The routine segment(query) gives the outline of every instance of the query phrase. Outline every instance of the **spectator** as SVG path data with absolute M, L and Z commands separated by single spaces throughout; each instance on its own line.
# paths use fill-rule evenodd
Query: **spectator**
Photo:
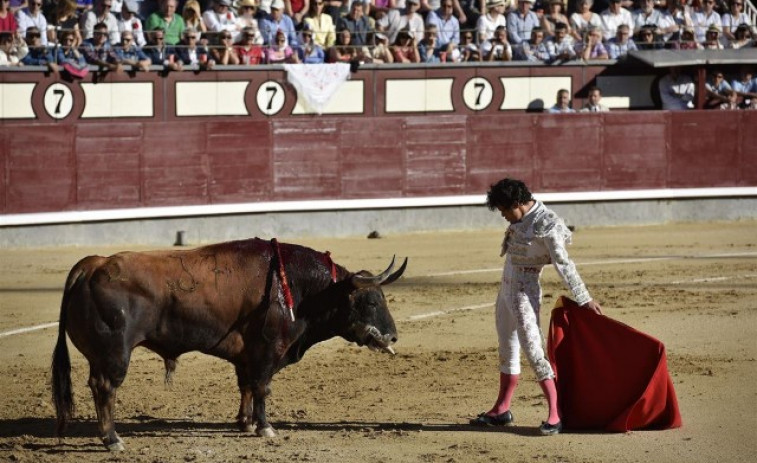
M 409 31 L 402 29 L 398 34 L 395 42 L 392 48 L 393 58 L 395 63 L 420 63 L 420 57 L 418 49 Z
M 18 33 L 22 36 L 26 35 L 27 29 L 34 27 L 38 32 L 42 31 L 46 33 L 40 38 L 41 45 L 46 46 L 48 45 L 47 33 L 47 21 L 42 12 L 42 0 L 29 0 L 28 7 L 21 9 L 16 12 L 16 20 Z M 31 47 L 32 44 L 26 43 Z
M 597 14 L 591 11 L 593 4 L 593 0 L 576 0 L 576 7 L 577 11 L 570 16 L 570 23 L 572 31 L 572 36 L 577 43 L 583 41 L 586 36 L 586 32 L 592 27 L 601 29 L 603 25 L 601 17 Z
M 481 44 L 482 61 L 512 61 L 512 47 L 508 40 L 507 28 L 503 26 L 499 26 L 495 31 L 492 39 L 486 41 Z
M 723 45 L 720 41 L 720 28 L 715 25 L 711 25 L 706 32 L 705 39 L 702 45 L 704 49 L 713 50 L 720 50 L 724 49 Z
M 605 60 L 609 58 L 608 52 L 602 43 L 602 34 L 601 29 L 592 26 L 585 34 L 584 40 L 576 44 L 576 53 L 583 61 L 594 60 Z
M 287 42 L 287 37 L 283 30 L 279 30 L 276 34 L 274 43 L 269 44 L 264 50 L 267 64 L 295 63 L 299 62 L 297 55 L 292 48 Z
M 661 32 L 661 27 L 663 23 L 663 16 L 661 12 L 654 8 L 654 0 L 640 0 L 640 7 L 634 14 L 634 30 L 636 34 L 639 34 L 644 26 L 652 26 L 654 35 L 659 35 Z
M 423 18 L 419 12 L 419 0 L 406 0 L 405 14 L 400 17 L 399 24 L 399 28 L 408 30 L 416 43 L 416 46 L 424 37 L 425 27 Z
M 18 39 L 14 32 L 8 31 L 0 31 L 0 67 L 7 66 L 23 66 L 22 60 L 28 53 L 28 48 L 26 44 L 23 40 Z M 9 11 L 8 15 L 12 16 Z M 6 0 L 4 3 L 8 3 Z
M 420 62 L 425 63 L 437 63 L 446 62 L 447 52 L 446 48 L 442 48 L 438 41 L 438 32 L 436 26 L 432 25 L 427 28 L 424 33 L 424 38 L 419 42 L 418 47 Z
M 692 109 L 695 92 L 695 86 L 693 80 L 688 75 L 681 73 L 680 68 L 676 67 L 671 67 L 668 74 L 661 78 L 658 85 L 663 110 L 670 110 L 672 111 Z
M 309 7 L 307 16 L 304 19 L 304 23 L 310 27 L 314 34 L 313 38 L 314 42 L 326 50 L 332 46 L 336 40 L 336 36 L 334 24 L 332 17 L 328 14 L 324 13 L 324 0 L 309 0 Z
M 562 89 L 557 92 L 556 100 L 556 104 L 547 111 L 550 113 L 573 113 L 577 112 L 571 107 L 571 100 L 569 91 L 565 89 Z
M 266 63 L 265 49 L 262 44 L 256 43 L 256 31 L 249 28 L 242 31 L 240 39 L 235 48 L 239 63 L 245 65 L 257 65 Z
M 25 38 L 25 41 L 28 47 L 28 52 L 21 60 L 24 65 L 29 66 L 47 66 L 53 71 L 57 69 L 54 63 L 54 57 L 51 51 L 47 46 L 43 45 L 41 40 L 43 35 L 35 26 L 27 27 Z
M 704 47 L 695 40 L 693 28 L 689 27 L 684 27 L 681 33 L 680 40 L 671 42 L 671 47 L 675 49 L 688 50 L 696 50 L 701 49 Z
M 687 0 L 671 0 L 667 2 L 667 9 L 664 11 L 660 26 L 661 31 L 664 36 L 666 43 L 679 42 L 685 28 L 693 28 L 693 22 L 691 14 L 691 9 L 687 3 Z
M 581 110 L 581 112 L 610 112 L 609 108 L 601 103 L 602 96 L 601 91 L 598 87 L 594 86 L 589 89 L 588 94 L 588 101 Z
M 93 33 L 92 37 L 84 40 L 81 48 L 81 52 L 84 56 L 88 64 L 97 66 L 103 70 L 121 72 L 122 68 L 114 51 L 108 39 L 108 25 L 104 23 L 98 23 L 93 28 Z
M 514 60 L 536 62 L 545 62 L 549 61 L 550 57 L 544 37 L 544 32 L 541 27 L 534 27 L 531 32 L 531 40 L 523 42 L 518 46 L 514 47 Z
M 218 33 L 224 31 L 230 32 L 235 41 L 238 39 L 241 28 L 237 23 L 237 17 L 231 8 L 232 4 L 232 0 L 212 0 L 211 7 L 202 13 L 202 19 L 208 32 Z
M 695 12 L 692 18 L 696 40 L 700 43 L 704 43 L 706 39 L 706 33 L 710 26 L 716 26 L 719 30 L 722 26 L 722 20 L 719 14 L 714 9 L 715 0 L 703 0 L 701 11 Z
M 426 28 L 433 26 L 437 27 L 438 35 L 438 42 L 440 47 L 446 48 L 449 46 L 455 48 L 460 41 L 460 24 L 458 20 L 453 14 L 454 0 L 442 0 L 439 9 L 435 11 L 430 11 L 427 16 L 426 23 Z
M 733 41 L 736 37 L 736 32 L 741 25 L 746 25 L 747 31 L 750 31 L 752 25 L 749 16 L 744 11 L 744 0 L 731 0 L 730 3 L 729 12 L 724 14 L 722 17 L 722 22 L 723 34 L 726 39 Z
M 732 90 L 725 90 L 724 93 L 726 100 L 719 105 L 719 110 L 739 110 L 740 108 L 738 102 L 738 94 Z
M 82 38 L 79 27 L 80 19 L 78 13 L 76 0 L 58 0 L 51 14 L 47 17 L 48 23 L 47 38 L 49 43 L 58 41 L 58 32 L 69 30 L 74 34 L 74 48 L 76 48 L 82 43 Z
M 710 74 L 709 81 L 706 82 L 705 87 L 707 98 L 705 104 L 705 108 L 708 109 L 717 108 L 723 103 L 727 102 L 728 98 L 725 94 L 726 91 L 732 91 L 730 84 L 725 80 L 723 72 L 719 69 L 715 69 Z
M 315 0 L 285 0 L 285 13 L 290 17 L 291 17 L 295 25 L 299 26 L 302 22 L 304 17 L 308 11 L 309 7 L 309 2 Z
M 180 71 L 182 67 L 181 63 L 175 60 L 175 51 L 172 46 L 166 46 L 164 38 L 164 31 L 160 28 L 147 32 L 147 44 L 143 51 L 150 59 L 152 65 L 163 66 L 164 71 Z
M 462 32 L 461 37 L 461 41 L 456 50 L 453 51 L 453 58 L 455 62 L 477 62 L 481 61 L 481 55 L 479 47 L 474 42 L 474 35 L 472 31 L 468 30 Z
M 729 44 L 729 48 L 734 49 L 738 49 L 747 47 L 751 44 L 752 40 L 752 34 L 750 26 L 746 24 L 742 24 L 737 27 L 735 32 L 734 37 Z
M 307 64 L 319 64 L 325 62 L 325 53 L 322 47 L 314 42 L 314 34 L 309 25 L 305 23 L 300 34 L 300 38 L 299 45 L 296 50 L 300 62 Z
M 376 31 L 374 40 L 376 44 L 371 51 L 372 63 L 393 63 L 394 61 L 390 47 L 388 37 L 384 34 Z
M 349 29 L 342 29 L 337 31 L 335 44 L 328 51 L 328 63 L 351 62 L 356 56 L 356 49 L 353 45 L 352 40 L 352 35 Z
M 662 38 L 656 35 L 657 26 L 652 25 L 646 25 L 641 28 L 638 34 L 637 38 L 635 42 L 639 50 L 649 50 L 662 49 L 663 45 Z
M 486 12 L 485 1 L 479 0 L 458 0 L 457 3 L 460 9 L 458 12 L 456 6 L 456 14 L 461 26 L 461 29 L 475 29 L 477 26 L 479 18 Z
M 209 49 L 212 58 L 216 65 L 236 65 L 240 64 L 240 59 L 236 49 L 233 45 L 233 37 L 230 31 L 225 31 L 216 35 L 217 39 L 215 45 Z M 245 30 L 242 33 L 242 40 L 246 43 L 245 36 Z M 253 43 L 254 41 L 255 33 L 252 31 Z
M 125 31 L 121 33 L 121 44 L 114 47 L 114 50 L 119 62 L 123 65 L 128 65 L 132 67 L 132 70 L 150 71 L 151 60 L 134 41 L 133 31 Z
M 108 31 L 108 39 L 112 45 L 120 43 L 120 34 L 118 26 L 118 22 L 114 14 L 110 11 L 112 4 L 112 0 L 96 0 L 94 4 L 94 8 L 83 15 L 82 21 L 83 29 L 82 34 L 84 39 L 88 39 L 93 37 L 94 26 L 97 24 L 106 24 Z
M 734 79 L 731 83 L 731 87 L 742 99 L 742 103 L 745 107 L 750 106 L 751 102 L 757 98 L 757 79 L 754 79 L 752 69 L 748 66 L 741 66 L 738 79 Z
M 349 13 L 338 21 L 337 30 L 346 29 L 350 31 L 351 37 L 351 44 L 357 46 L 363 46 L 368 45 L 368 34 L 373 32 L 373 28 L 368 18 L 364 14 L 361 1 L 354 1 L 350 7 Z
M 372 7 L 372 11 L 374 20 L 374 25 L 375 31 L 384 33 L 387 36 L 390 43 L 394 42 L 400 29 L 400 20 L 402 16 L 399 9 L 386 6 Z M 394 0 L 391 0 L 391 4 L 394 5 Z
M 572 32 L 570 29 L 570 22 L 567 16 L 565 15 L 563 10 L 564 6 L 563 0 L 549 0 L 548 14 L 542 14 L 541 25 L 547 38 L 555 35 L 555 27 L 557 23 L 563 23 L 569 26 L 568 34 L 572 36 Z
M 14 12 L 10 9 L 8 0 L 0 0 L 0 32 L 12 32 L 13 34 L 17 33 L 18 29 L 18 25 L 16 21 Z
M 531 9 L 536 0 L 518 0 L 516 9 L 510 12 L 507 16 L 507 33 L 509 42 L 513 45 L 517 45 L 529 39 L 533 28 L 540 25 L 539 17 Z
M 258 34 L 260 40 L 258 44 L 262 44 L 262 36 L 259 32 L 259 26 L 257 18 L 256 20 L 257 10 L 257 5 L 255 0 L 242 0 L 238 3 L 237 16 L 237 27 L 240 31 L 247 27 L 254 27 Z
M 568 25 L 559 22 L 555 27 L 555 35 L 547 41 L 547 47 L 550 57 L 550 62 L 558 61 L 563 62 L 577 58 L 576 57 L 573 38 L 568 35 Z
M 183 39 L 174 50 L 176 61 L 180 61 L 184 65 L 196 65 L 201 70 L 211 70 L 215 64 L 213 60 L 209 58 L 207 49 L 198 45 L 200 37 L 200 32 L 193 28 L 187 28 L 184 30 Z
M 173 46 L 178 45 L 186 27 L 182 17 L 176 13 L 177 0 L 161 0 L 160 6 L 160 10 L 151 14 L 148 18 L 145 27 L 148 30 L 155 30 L 159 28 L 164 31 L 164 43 Z
M 287 40 L 287 45 L 292 46 L 296 46 L 297 42 L 294 25 L 292 20 L 284 11 L 284 5 L 283 0 L 273 0 L 270 7 L 270 14 L 265 15 L 259 25 L 263 38 L 263 43 L 267 45 L 276 45 L 276 36 L 280 30 L 284 33 Z
M 631 29 L 628 25 L 622 24 L 617 28 L 616 36 L 608 41 L 606 47 L 608 51 L 609 58 L 614 60 L 625 59 L 629 51 L 639 50 L 638 49 L 634 41 L 631 37 Z
M 477 24 L 478 42 L 481 43 L 492 38 L 497 27 L 502 26 L 507 26 L 507 22 L 505 17 L 502 13 L 505 8 L 505 0 L 487 0 L 485 6 L 486 4 L 487 13 L 479 17 Z
M 118 21 L 118 30 L 122 35 L 124 31 L 132 31 L 134 43 L 141 48 L 146 45 L 146 40 L 144 34 L 144 28 L 139 17 L 139 3 L 135 0 L 124 0 L 121 10 L 120 17 Z
M 191 27 L 202 33 L 209 31 L 202 15 L 200 3 L 196 0 L 186 0 L 182 9 L 182 17 L 185 27 L 187 28 Z
M 634 29 L 634 21 L 630 12 L 621 6 L 621 0 L 610 0 L 608 8 L 599 14 L 602 21 L 604 40 L 608 41 L 617 36 L 617 31 L 619 26 L 624 25 L 628 26 L 629 31 Z

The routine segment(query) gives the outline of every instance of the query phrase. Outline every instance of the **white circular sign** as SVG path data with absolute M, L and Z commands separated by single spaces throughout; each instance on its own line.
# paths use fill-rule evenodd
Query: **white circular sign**
M 256 99 L 259 110 L 264 114 L 269 116 L 277 114 L 284 106 L 286 100 L 284 88 L 277 81 L 266 81 L 262 83 L 257 92 Z
M 475 111 L 479 111 L 485 109 L 491 104 L 493 97 L 493 90 L 491 85 L 488 80 L 480 77 L 476 77 L 467 81 L 463 89 L 463 101 L 468 108 Z
M 46 89 L 44 97 L 44 107 L 49 116 L 55 119 L 62 119 L 68 116 L 72 112 L 74 102 L 72 93 L 69 87 L 60 83 L 54 83 Z

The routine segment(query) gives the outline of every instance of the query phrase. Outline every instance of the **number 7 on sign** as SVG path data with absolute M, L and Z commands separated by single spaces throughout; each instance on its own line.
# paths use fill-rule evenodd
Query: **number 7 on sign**
M 491 85 L 488 80 L 480 77 L 476 77 L 467 81 L 463 89 L 463 101 L 468 108 L 475 111 L 479 111 L 485 109 L 491 104 L 493 97 L 493 90 Z

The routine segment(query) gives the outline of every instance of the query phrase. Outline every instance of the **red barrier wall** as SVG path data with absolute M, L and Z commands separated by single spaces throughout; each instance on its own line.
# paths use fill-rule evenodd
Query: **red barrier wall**
M 39 123 L 4 127 L 0 134 L 0 164 L 5 175 L 0 176 L 0 214 L 13 213 L 312 199 L 337 199 L 482 194 L 491 182 L 507 175 L 525 180 L 536 191 L 544 192 L 735 186 L 757 186 L 757 111 L 641 112 L 566 115 L 520 114 L 300 118 L 232 121 L 123 122 L 119 121 L 78 124 Z

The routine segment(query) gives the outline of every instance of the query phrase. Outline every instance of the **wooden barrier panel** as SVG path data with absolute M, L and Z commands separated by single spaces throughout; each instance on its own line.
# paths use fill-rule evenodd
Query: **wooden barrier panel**
M 557 192 L 679 188 L 757 186 L 757 112 L 624 112 L 599 114 L 466 116 L 359 117 L 220 122 L 104 122 L 97 124 L 33 124 L 2 131 L 4 177 L 0 194 L 3 214 L 56 211 L 241 203 L 262 201 L 449 196 L 482 194 L 492 182 L 506 176 L 524 179 L 537 192 Z

